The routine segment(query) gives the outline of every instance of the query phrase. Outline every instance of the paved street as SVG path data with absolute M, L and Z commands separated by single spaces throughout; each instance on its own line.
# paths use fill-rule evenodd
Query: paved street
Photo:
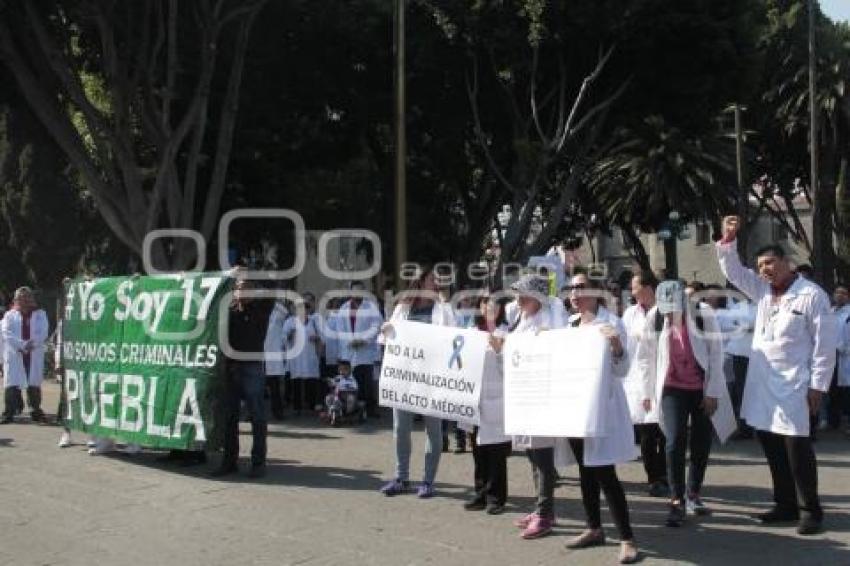
M 207 474 L 214 462 L 202 467 L 184 468 L 155 462 L 156 453 L 94 457 L 87 455 L 82 434 L 75 437 L 76 445 L 63 450 L 56 447 L 60 428 L 29 424 L 6 425 L 0 431 L 0 565 L 239 565 L 243 564 L 374 565 L 434 564 L 449 565 L 615 564 L 618 550 L 615 532 L 605 511 L 609 545 L 592 550 L 569 551 L 564 548 L 566 537 L 580 530 L 582 513 L 575 469 L 568 470 L 565 482 L 557 491 L 558 526 L 555 535 L 536 541 L 522 541 L 511 521 L 532 508 L 530 469 L 520 453 L 510 459 L 510 512 L 496 517 L 462 510 L 472 475 L 472 455 L 444 454 L 438 475 L 437 498 L 422 501 L 411 495 L 387 499 L 376 492 L 394 465 L 388 417 L 378 426 L 332 429 L 306 418 L 272 424 L 269 435 L 270 469 L 266 478 L 254 482 L 243 475 L 228 481 L 210 479 Z M 797 537 L 792 527 L 762 528 L 747 516 L 768 506 L 768 472 L 755 441 L 739 442 L 714 453 L 703 498 L 716 512 L 677 531 L 663 527 L 664 501 L 645 497 L 640 463 L 619 467 L 629 499 L 636 535 L 646 558 L 643 564 L 850 564 L 850 440 L 842 433 L 828 433 L 817 446 L 822 496 L 828 515 L 828 533 L 810 538 Z M 412 469 L 421 471 L 424 433 L 416 433 Z M 46 407 L 55 407 L 55 385 L 46 390 Z M 251 437 L 243 427 L 243 456 Z

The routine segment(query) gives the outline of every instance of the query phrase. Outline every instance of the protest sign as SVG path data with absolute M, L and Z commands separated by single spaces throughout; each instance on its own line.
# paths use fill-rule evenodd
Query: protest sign
M 518 436 L 565 437 L 589 437 L 606 436 L 605 421 L 602 409 L 608 391 L 604 381 L 609 348 L 605 339 L 597 328 L 567 328 L 543 332 L 539 334 L 523 333 L 509 335 L 504 346 L 505 390 L 505 429 L 507 434 Z
M 387 339 L 381 372 L 379 392 L 381 405 L 448 420 L 472 424 L 479 424 L 479 403 L 484 360 L 488 338 L 486 333 L 472 329 L 463 329 L 404 321 L 393 324 L 393 335 Z
M 119 277 L 72 281 L 65 287 L 66 301 L 64 313 L 62 355 L 67 403 L 62 419 L 69 428 L 94 435 L 155 448 L 189 449 L 207 441 L 212 422 L 212 406 L 223 360 L 219 343 L 220 302 L 230 288 L 230 280 L 222 273 L 196 273 L 183 276 Z

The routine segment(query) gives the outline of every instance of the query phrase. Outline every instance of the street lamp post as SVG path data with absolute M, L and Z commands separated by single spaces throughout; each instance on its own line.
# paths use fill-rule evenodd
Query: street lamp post
M 671 210 L 668 216 L 668 219 L 657 234 L 658 238 L 662 240 L 664 246 L 665 262 L 665 273 L 667 278 L 673 279 L 678 278 L 678 268 L 677 245 L 677 240 L 684 240 L 690 237 L 690 233 L 687 224 L 683 221 L 679 212 L 675 210 Z

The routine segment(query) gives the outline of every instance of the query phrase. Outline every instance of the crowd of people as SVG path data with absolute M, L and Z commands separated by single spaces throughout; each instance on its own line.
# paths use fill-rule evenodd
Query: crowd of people
M 518 278 L 507 293 L 481 290 L 453 305 L 436 270 L 425 268 L 389 314 L 357 282 L 351 285 L 350 296 L 330 306 L 325 317 L 316 311 L 316 298 L 307 292 L 301 305 L 250 299 L 248 280 L 236 280 L 229 322 L 230 343 L 235 350 L 267 353 L 266 361 L 228 361 L 224 454 L 215 476 L 237 473 L 240 411 L 247 409 L 252 428 L 251 477 L 265 474 L 268 397 L 273 418 L 282 419 L 287 403 L 295 414 L 313 413 L 334 423 L 380 418 L 377 390 L 381 348 L 400 321 L 477 329 L 489 335 L 477 427 L 468 427 L 396 409 L 392 412 L 395 471 L 380 493 L 395 496 L 414 491 L 421 498 L 434 497 L 441 453 L 449 449 L 449 430 L 455 426 L 457 451 L 465 451 L 468 438 L 474 460 L 473 495 L 464 509 L 500 515 L 508 499 L 507 461 L 514 450 L 524 450 L 530 463 L 535 493 L 535 508 L 515 522 L 525 540 L 549 535 L 555 523 L 555 488 L 558 464 L 577 462 L 587 529 L 566 543 L 571 548 L 584 548 L 605 543 L 600 513 L 603 492 L 621 540 L 619 562 L 632 563 L 638 559 L 638 548 L 629 517 L 629 504 L 615 466 L 642 457 L 649 495 L 670 499 L 664 524 L 675 529 L 692 516 L 711 513 L 701 498 L 714 439 L 758 437 L 767 461 L 773 483 L 773 508 L 757 517 L 765 524 L 795 521 L 802 536 L 823 530 L 813 443 L 817 428 L 838 427 L 850 413 L 850 297 L 845 286 L 835 288 L 834 304 L 819 286 L 795 269 L 779 245 L 759 249 L 755 271 L 743 266 L 736 252 L 737 218 L 727 217 L 717 247 L 718 263 L 737 299 L 720 289 L 674 279 L 660 280 L 646 271 L 633 276 L 628 293 L 614 297 L 603 281 L 579 272 L 553 297 L 551 279 L 533 271 Z M 508 336 L 570 327 L 598 330 L 606 339 L 604 411 L 606 436 L 586 438 L 510 437 L 505 433 L 502 350 Z M 26 390 L 34 421 L 43 419 L 39 390 L 48 328 L 45 312 L 36 308 L 31 291 L 23 287 L 15 293 L 15 305 L 2 321 L 5 398 L 4 424 L 23 409 L 22 391 Z M 427 438 L 422 480 L 414 485 L 410 479 L 411 437 L 416 419 L 422 419 Z M 205 460 L 196 453 L 171 453 L 192 463 Z

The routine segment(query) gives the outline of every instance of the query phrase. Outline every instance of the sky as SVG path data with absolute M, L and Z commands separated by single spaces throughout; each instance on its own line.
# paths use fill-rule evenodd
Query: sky
M 838 21 L 850 21 L 850 0 L 820 0 L 820 6 L 822 11 L 833 20 Z

